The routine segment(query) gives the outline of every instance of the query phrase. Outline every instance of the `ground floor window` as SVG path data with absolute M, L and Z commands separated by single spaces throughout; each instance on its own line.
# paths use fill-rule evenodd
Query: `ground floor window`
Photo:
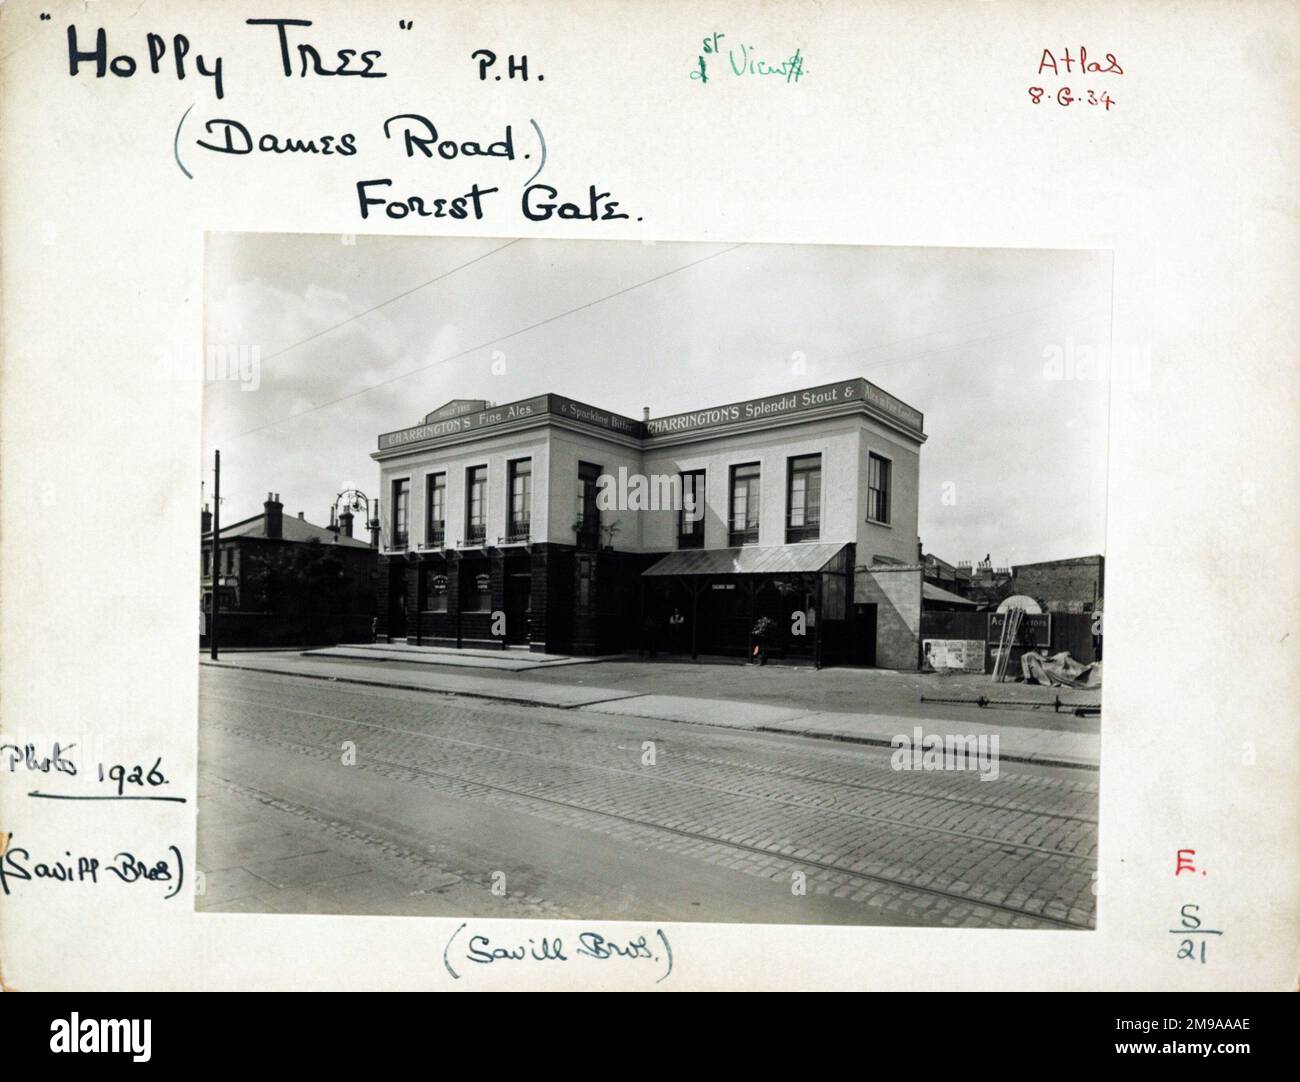
M 236 609 L 238 600 L 236 591 L 232 588 L 222 587 L 219 592 L 220 604 L 222 609 L 226 611 L 232 611 Z M 205 613 L 212 613 L 212 593 L 208 591 L 203 593 L 202 608 Z
M 460 611 L 469 612 L 490 611 L 492 607 L 491 600 L 491 575 L 486 563 L 474 562 L 463 565 L 461 574 Z
M 445 568 L 434 565 L 427 565 L 422 570 L 424 578 L 423 586 L 424 606 L 425 611 L 438 612 L 447 612 L 448 606 L 449 581 Z

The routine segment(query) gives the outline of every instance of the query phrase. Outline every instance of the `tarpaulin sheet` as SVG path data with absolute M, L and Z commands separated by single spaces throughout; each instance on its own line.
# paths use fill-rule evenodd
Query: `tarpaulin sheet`
M 1049 657 L 1027 651 L 1021 658 L 1022 671 L 1025 681 L 1051 686 L 1063 686 L 1084 689 L 1101 687 L 1101 663 L 1097 662 L 1087 665 L 1075 661 L 1068 652 L 1061 652 Z

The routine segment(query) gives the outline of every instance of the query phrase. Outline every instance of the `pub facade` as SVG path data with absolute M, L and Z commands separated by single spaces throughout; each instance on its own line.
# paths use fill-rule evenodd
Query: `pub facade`
M 760 639 L 765 653 L 823 663 L 876 664 L 880 598 L 863 577 L 873 568 L 901 568 L 916 558 L 919 451 L 925 438 L 921 413 L 863 379 L 852 380 L 662 417 L 633 419 L 553 393 L 497 406 L 480 400 L 454 400 L 426 415 L 418 425 L 383 434 L 373 455 L 381 472 L 379 634 L 391 641 L 466 648 L 516 648 L 548 653 L 749 654 Z

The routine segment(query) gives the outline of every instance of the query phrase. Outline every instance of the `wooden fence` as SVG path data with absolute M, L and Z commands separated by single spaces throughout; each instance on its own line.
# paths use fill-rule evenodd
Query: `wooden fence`
M 992 672 L 992 655 L 998 643 L 997 630 L 990 631 L 992 624 L 990 612 L 944 611 L 923 611 L 921 619 L 921 640 L 948 640 L 981 641 L 985 643 L 983 672 Z M 1093 614 L 1051 613 L 1049 654 L 1066 651 L 1077 661 L 1088 664 L 1099 659 L 1099 638 L 1095 640 L 1092 633 Z M 1009 673 L 1019 672 L 1019 659 L 1025 649 L 1038 649 L 1025 628 L 1020 641 L 1012 648 Z

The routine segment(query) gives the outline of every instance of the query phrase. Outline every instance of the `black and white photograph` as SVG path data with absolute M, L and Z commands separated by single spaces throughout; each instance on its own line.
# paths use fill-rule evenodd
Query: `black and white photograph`
M 1300 9 L 1281 0 L 1062 4 L 975 1 L 417 0 L 246 7 L 179 0 L 0 1 L 0 889 L 0 991 L 56 992 L 5 1001 L 6 1064 L 126 1062 L 243 1070 L 270 1047 L 335 1071 L 382 1071 L 428 1031 L 429 1005 L 368 992 L 869 992 L 877 1031 L 926 1035 L 913 992 L 959 995 L 926 1059 L 968 1066 L 972 1036 L 994 1035 L 1025 1062 L 1242 1057 L 1295 1043 L 1276 992 L 1295 992 L 1300 931 L 1297 510 L 1300 395 L 1296 186 Z M 454 1027 L 456 1046 L 529 1045 L 530 1027 L 495 1011 L 483 1027 Z M 312 994 L 304 1008 L 249 1009 L 230 992 Z M 585 1039 L 546 1024 L 545 1048 Z M 629 1047 L 625 1010 L 605 1042 Z
M 1150 356 L 1112 341 L 1112 257 L 1109 251 L 694 243 L 212 232 L 205 239 L 199 646 L 197 906 L 198 912 L 579 919 L 1089 931 L 1097 916 L 1109 406 L 1112 387 L 1149 380 Z

